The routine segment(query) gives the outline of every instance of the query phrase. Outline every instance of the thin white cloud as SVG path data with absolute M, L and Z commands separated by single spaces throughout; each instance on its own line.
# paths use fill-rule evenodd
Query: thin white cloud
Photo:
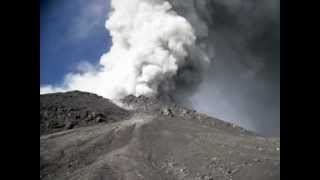
M 97 28 L 104 28 L 104 22 L 107 16 L 108 12 L 109 0 L 82 0 L 81 4 L 84 4 L 81 8 L 79 16 L 74 19 L 73 24 L 70 25 L 68 36 L 71 38 L 69 39 L 78 40 L 82 40 L 87 38 L 91 36 L 90 35 L 94 34 Z
M 93 65 L 86 61 L 84 61 L 80 62 L 77 66 L 77 70 L 81 72 L 91 71 L 95 70 L 94 69 Z

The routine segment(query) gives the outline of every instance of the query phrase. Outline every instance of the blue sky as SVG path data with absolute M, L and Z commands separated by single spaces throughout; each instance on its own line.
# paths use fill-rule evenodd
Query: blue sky
M 105 28 L 105 22 L 109 9 L 109 3 L 105 0 L 41 0 L 40 3 L 40 71 L 40 85 L 50 84 L 52 85 L 62 83 L 64 76 L 70 72 L 76 71 L 79 63 L 84 62 L 88 62 L 93 64 L 97 64 L 102 54 L 108 51 L 112 43 L 110 36 Z

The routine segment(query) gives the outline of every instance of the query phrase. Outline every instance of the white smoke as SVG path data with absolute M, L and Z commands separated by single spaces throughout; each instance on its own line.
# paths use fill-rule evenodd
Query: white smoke
M 187 84 L 199 83 L 202 70 L 209 62 L 209 58 L 200 46 L 196 46 L 197 37 L 195 31 L 191 25 L 184 17 L 180 16 L 173 10 L 171 5 L 168 1 L 162 0 L 112 0 L 111 3 L 112 10 L 106 23 L 106 27 L 110 32 L 113 44 L 109 52 L 103 55 L 100 60 L 101 68 L 93 70 L 91 69 L 83 73 L 71 73 L 66 76 L 63 84 L 58 86 L 44 86 L 40 88 L 40 93 L 48 93 L 60 91 L 79 90 L 95 93 L 111 99 L 118 99 L 130 94 L 137 96 L 142 95 L 150 96 L 162 93 L 169 94 L 177 90 L 177 82 Z

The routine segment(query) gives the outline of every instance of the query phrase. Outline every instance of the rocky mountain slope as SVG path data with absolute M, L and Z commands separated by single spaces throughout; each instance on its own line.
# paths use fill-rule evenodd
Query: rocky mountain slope
M 123 108 L 117 106 L 108 100 L 92 94 L 77 91 L 73 92 L 40 95 L 40 179 L 74 179 L 93 180 L 97 179 L 116 180 L 243 180 L 269 180 L 280 179 L 280 138 L 267 138 L 259 136 L 242 128 L 177 105 L 169 101 L 163 101 L 158 98 L 153 98 L 128 96 L 122 100 Z
M 110 101 L 94 94 L 87 93 L 76 91 L 64 93 L 57 93 L 45 95 L 40 95 L 40 135 L 56 132 L 77 127 L 87 126 L 99 123 L 108 123 L 123 120 L 129 117 L 130 115 L 129 111 L 123 109 L 117 106 Z

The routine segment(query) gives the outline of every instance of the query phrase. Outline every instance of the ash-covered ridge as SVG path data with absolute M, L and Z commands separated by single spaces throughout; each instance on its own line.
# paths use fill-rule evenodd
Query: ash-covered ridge
M 109 100 L 93 94 L 77 91 L 40 95 L 40 179 L 46 180 L 61 179 L 94 180 L 98 179 L 115 180 L 214 180 L 275 180 L 280 179 L 280 138 L 263 138 L 236 126 L 184 107 L 180 106 L 167 98 L 160 97 L 128 96 L 121 100 L 121 108 Z M 68 126 L 68 123 L 74 123 L 74 126 Z
M 97 95 L 90 93 L 78 91 L 72 91 L 64 93 L 54 93 L 50 94 L 40 95 L 40 135 L 45 134 L 71 129 L 78 127 L 86 126 L 103 123 L 110 123 L 120 121 L 126 119 L 130 116 L 130 112 L 117 106 L 109 100 Z
M 239 126 L 235 124 L 211 117 L 206 114 L 198 112 L 192 109 L 183 106 L 174 102 L 173 98 L 167 97 L 169 96 L 147 97 L 142 95 L 137 97 L 133 96 L 134 95 L 129 95 L 121 100 L 122 106 L 127 109 L 129 109 L 133 112 L 142 112 L 155 115 L 164 116 L 167 118 L 175 119 L 176 118 L 189 119 L 203 123 L 214 125 L 217 128 L 224 128 L 225 131 L 230 129 L 235 132 L 249 134 L 254 135 L 255 133 Z
M 40 95 L 40 135 L 48 134 L 71 129 L 103 123 L 112 123 L 128 119 L 135 113 L 143 113 L 164 116 L 171 118 L 183 118 L 205 121 L 208 123 L 215 124 L 218 128 L 218 125 L 223 127 L 237 129 L 241 131 L 241 132 L 252 133 L 244 129 L 233 124 L 216 119 L 177 104 L 170 97 L 154 96 L 148 97 L 143 95 L 136 97 L 132 95 L 127 96 L 120 100 L 121 108 L 108 99 L 102 97 L 91 93 L 79 91 L 70 91 L 65 93 L 55 93 Z

